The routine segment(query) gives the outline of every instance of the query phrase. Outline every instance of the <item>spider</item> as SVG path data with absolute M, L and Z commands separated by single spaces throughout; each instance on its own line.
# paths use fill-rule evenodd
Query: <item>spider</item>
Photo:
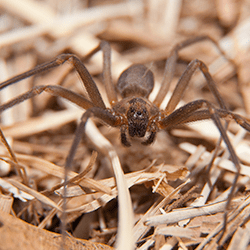
M 108 98 L 111 108 L 107 108 L 95 83 L 85 66 L 74 54 L 62 54 L 50 62 L 38 66 L 33 69 L 8 80 L 0 84 L 0 89 L 4 88 L 26 78 L 48 70 L 58 66 L 67 61 L 71 63 L 80 76 L 89 96 L 90 100 L 61 86 L 37 86 L 27 92 L 0 106 L 0 112 L 20 103 L 45 91 L 53 95 L 64 98 L 76 104 L 80 107 L 86 110 L 82 116 L 76 131 L 72 145 L 66 160 L 66 169 L 71 167 L 76 149 L 84 133 L 85 126 L 88 119 L 93 116 L 98 118 L 113 127 L 120 127 L 121 143 L 128 148 L 131 144 L 131 138 L 136 137 L 145 138 L 141 143 L 145 145 L 152 144 L 158 131 L 172 128 L 179 125 L 200 120 L 212 119 L 220 132 L 222 138 L 226 144 L 237 172 L 233 185 L 231 195 L 232 197 L 240 170 L 239 161 L 220 120 L 222 118 L 235 121 L 249 132 L 250 126 L 244 118 L 227 110 L 226 106 L 205 64 L 201 61 L 196 59 L 190 62 L 178 82 L 173 92 L 172 96 L 165 109 L 161 110 L 160 106 L 169 89 L 170 83 L 173 77 L 179 50 L 190 45 L 201 41 L 208 40 L 217 46 L 215 41 L 205 36 L 189 39 L 174 46 L 166 62 L 163 80 L 159 91 L 153 102 L 149 101 L 148 97 L 154 86 L 154 77 L 152 71 L 143 65 L 140 64 L 132 65 L 121 74 L 118 80 L 116 89 L 112 82 L 111 75 L 111 49 L 109 44 L 104 41 L 86 56 L 89 57 L 101 50 L 103 53 L 103 69 L 104 83 Z M 177 105 L 181 99 L 190 81 L 190 79 L 197 68 L 199 68 L 203 74 L 210 90 L 215 97 L 220 107 L 216 109 L 213 104 L 205 100 L 196 100 L 188 103 L 180 108 L 176 109 Z M 118 100 L 117 90 L 122 99 Z

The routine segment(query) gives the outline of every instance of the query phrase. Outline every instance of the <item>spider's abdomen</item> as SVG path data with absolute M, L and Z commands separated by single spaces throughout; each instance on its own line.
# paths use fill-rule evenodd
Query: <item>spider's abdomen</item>
M 136 95 L 139 96 L 147 98 L 148 96 L 151 92 L 154 86 L 154 77 L 152 71 L 150 70 L 146 67 L 143 65 L 137 64 L 130 67 L 123 72 L 120 76 L 117 83 L 117 88 L 122 97 L 124 98 Z

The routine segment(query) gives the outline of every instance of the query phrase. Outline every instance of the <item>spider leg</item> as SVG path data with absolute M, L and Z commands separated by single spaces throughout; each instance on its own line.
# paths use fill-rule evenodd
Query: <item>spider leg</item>
M 165 110 L 166 114 L 170 114 L 165 120 L 165 117 L 161 123 L 166 128 L 172 124 L 181 124 L 181 121 L 185 120 L 189 115 L 199 109 L 199 101 L 191 103 L 173 112 L 177 105 L 181 99 L 188 85 L 193 74 L 198 67 L 203 74 L 207 82 L 208 86 L 210 90 L 213 94 L 219 104 L 221 109 L 227 110 L 226 106 L 217 89 L 216 85 L 211 76 L 205 64 L 201 61 L 196 59 L 196 60 L 191 61 L 179 80 L 176 86 L 169 102 Z M 223 127 L 220 121 L 219 116 L 214 108 L 208 102 L 204 101 L 202 103 L 207 103 L 206 105 L 209 111 L 210 116 L 213 120 L 220 132 L 221 136 L 218 142 L 217 147 L 220 145 L 222 139 L 224 140 L 228 148 L 237 171 L 231 191 L 227 203 L 227 209 L 225 214 L 224 221 L 223 234 L 226 230 L 227 218 L 227 211 L 229 207 L 232 197 L 235 191 L 236 185 L 240 170 L 240 166 L 237 157 L 233 148 L 226 134 L 227 124 Z M 174 71 L 172 71 L 175 67 L 179 49 L 184 47 L 192 43 L 192 39 L 186 42 L 186 43 L 178 45 L 171 51 L 170 61 L 166 63 L 165 71 L 167 78 L 163 80 L 163 85 L 158 94 L 154 102 L 158 106 L 163 102 L 164 96 L 167 92 L 169 87 L 170 82 L 173 77 Z M 212 160 L 208 166 L 208 170 L 211 167 L 215 158 L 217 150 L 215 150 L 215 154 Z M 194 39 L 193 42 L 194 42 L 206 39 L 201 37 L 200 39 Z M 222 55 L 226 57 L 223 52 L 219 49 Z M 212 39 L 211 41 L 216 44 Z M 172 123 L 170 122 L 172 119 Z
M 28 71 L 10 79 L 0 84 L 0 90 L 10 85 L 29 77 L 49 70 L 62 64 L 67 61 L 70 62 L 77 71 L 82 80 L 90 98 L 94 104 L 96 106 L 104 108 L 106 107 L 103 101 L 99 91 L 93 79 L 84 65 L 80 60 L 79 58 L 72 54 L 62 54 L 50 62 L 43 64 L 39 65 L 36 67 Z
M 67 186 L 68 177 L 67 179 L 68 172 L 71 168 L 74 157 L 78 146 L 84 134 L 85 130 L 85 126 L 88 120 L 91 116 L 94 116 L 102 120 L 106 123 L 111 126 L 117 126 L 119 123 L 119 119 L 106 109 L 103 109 L 99 107 L 93 107 L 91 108 L 90 108 L 82 115 L 80 123 L 77 127 L 72 144 L 66 159 L 64 171 L 65 171 L 63 194 L 63 203 L 62 208 L 63 210 L 62 221 L 65 221 L 66 217 L 66 203 L 67 191 L 66 184 Z M 66 232 L 66 228 L 65 223 L 61 223 L 61 225 L 62 237 L 65 238 Z
M 131 143 L 128 141 L 126 132 L 128 131 L 128 126 L 126 125 L 122 125 L 120 129 L 121 138 L 121 142 L 124 146 L 129 147 L 131 146 Z
M 201 120 L 211 119 L 211 115 L 209 111 L 207 110 L 199 110 L 191 113 L 181 120 L 178 121 L 170 127 L 172 128 L 178 125 L 184 124 Z M 233 120 L 246 130 L 250 132 L 250 125 L 246 119 L 237 114 L 235 114 L 229 111 L 220 109 L 216 109 L 216 112 L 219 117 L 222 118 L 230 120 Z
M 72 163 L 77 147 L 79 144 L 83 135 L 85 130 L 85 126 L 89 118 L 93 116 L 100 119 L 110 126 L 114 127 L 119 125 L 119 118 L 118 118 L 112 114 L 109 110 L 103 109 L 99 107 L 93 107 L 91 108 L 90 108 L 82 115 L 80 123 L 77 128 L 75 133 L 73 142 L 66 161 L 65 167 L 69 169 L 71 167 Z
M 111 48 L 109 43 L 105 41 L 101 41 L 100 44 L 86 55 L 84 56 L 83 61 L 87 61 L 95 54 L 101 50 L 103 54 L 103 80 L 108 99 L 112 107 L 118 100 L 117 99 L 117 94 L 115 88 L 115 87 L 112 81 L 111 70 Z
M 215 97 L 217 101 L 222 109 L 227 109 L 225 104 L 219 92 L 213 79 L 208 70 L 207 66 L 201 61 L 197 59 L 196 59 L 192 61 L 191 61 L 182 75 L 179 80 L 176 86 L 165 110 L 167 113 L 171 113 L 174 110 L 181 99 L 188 85 L 193 74 L 197 68 L 199 68 L 203 74 L 207 81 L 208 86 L 210 90 Z
M 231 61 L 220 48 L 216 42 L 214 40 L 207 36 L 201 36 L 193 38 L 192 38 L 182 42 L 176 45 L 170 52 L 170 54 L 166 62 L 165 67 L 163 79 L 160 90 L 159 91 L 153 103 L 159 107 L 160 106 L 168 91 L 175 72 L 175 68 L 178 56 L 178 51 L 188 46 L 198 42 L 205 41 L 211 41 L 218 49 L 221 55 L 227 59 L 229 61 Z M 174 110 L 174 109 L 175 108 L 171 109 Z
M 219 110 L 215 109 L 211 103 L 205 100 L 198 100 L 189 103 L 180 108 L 176 110 L 168 116 L 163 119 L 159 124 L 161 128 L 166 129 L 173 126 L 171 124 L 180 124 L 179 121 L 183 121 L 180 123 L 186 122 L 185 117 L 189 115 L 189 121 L 191 120 L 190 117 L 195 114 L 195 116 L 198 109 L 205 108 L 208 110 L 205 112 L 203 110 L 203 116 L 211 118 L 220 132 L 222 138 L 227 146 L 228 149 L 231 156 L 232 161 L 234 164 L 237 171 L 233 182 L 231 191 L 227 200 L 226 209 L 224 216 L 224 224 L 222 236 L 226 230 L 227 216 L 228 210 L 231 203 L 232 198 L 235 191 L 238 178 L 240 174 L 240 169 L 241 169 L 239 161 L 237 156 L 223 126 L 220 120 L 220 117 L 230 117 L 230 119 L 234 119 L 238 123 L 249 131 L 250 126 L 243 118 L 238 115 L 232 113 L 225 110 Z
M 111 69 L 111 50 L 109 42 L 103 41 L 100 43 L 100 46 L 103 52 L 103 75 L 105 87 L 109 102 L 110 102 L 111 106 L 118 102 L 117 95 L 113 82 L 112 84 Z
M 165 110 L 167 114 L 171 113 L 174 110 L 181 99 L 188 85 L 193 74 L 197 68 L 199 68 L 203 74 L 207 82 L 209 88 L 212 93 L 216 99 L 222 109 L 227 110 L 226 106 L 219 92 L 213 79 L 208 70 L 207 66 L 201 61 L 197 59 L 196 59 L 192 61 L 191 61 L 182 75 L 179 80 L 175 88 L 171 97 Z M 214 160 L 216 155 L 217 150 L 213 151 L 215 152 L 214 156 L 208 166 L 208 172 L 212 166 Z M 221 142 L 222 138 L 220 138 L 217 144 L 216 148 L 218 148 Z M 225 126 L 225 130 L 226 130 L 228 125 L 226 122 Z
M 84 97 L 69 90 L 60 86 L 56 86 L 46 85 L 48 86 L 40 85 L 42 86 L 37 86 L 27 92 L 0 106 L 0 113 L 9 108 L 35 96 L 40 94 L 45 91 L 55 96 L 59 96 L 64 98 L 72 102 L 85 109 L 86 109 L 94 107 L 94 104 Z

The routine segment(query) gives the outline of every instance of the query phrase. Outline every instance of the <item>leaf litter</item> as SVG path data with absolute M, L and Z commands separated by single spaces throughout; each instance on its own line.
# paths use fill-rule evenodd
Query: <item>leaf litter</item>
M 181 249 L 216 249 L 218 238 L 225 249 L 249 249 L 249 135 L 230 122 L 229 134 L 241 163 L 241 172 L 236 193 L 231 203 L 226 232 L 221 236 L 226 201 L 234 178 L 235 168 L 223 144 L 208 175 L 206 168 L 219 136 L 212 123 L 199 122 L 158 134 L 157 139 L 153 146 L 143 147 L 136 140 L 130 149 L 121 147 L 119 131 L 113 128 L 108 128 L 97 122 L 101 135 L 90 122 L 84 139 L 77 151 L 73 167 L 68 173 L 67 192 L 66 226 L 69 236 L 64 238 L 65 249 L 165 249 L 174 249 L 177 245 Z M 0 2 L 2 15 L 8 20 L 8 25 L 0 27 L 1 77 L 8 78 L 26 70 L 24 64 L 29 69 L 66 51 L 75 53 L 82 58 L 104 38 L 112 44 L 112 73 L 115 80 L 130 63 L 144 63 L 154 71 L 157 88 L 162 78 L 163 64 L 171 48 L 178 42 L 192 36 L 207 34 L 215 39 L 237 66 L 237 76 L 233 65 L 222 59 L 209 44 L 197 44 L 180 52 L 180 60 L 173 83 L 177 80 L 189 60 L 200 58 L 208 65 L 222 95 L 230 109 L 247 117 L 250 109 L 249 100 L 249 31 L 249 1 L 242 1 L 240 5 L 230 0 L 224 0 L 223 8 L 219 1 L 177 1 L 167 6 L 171 1 L 104 1 L 61 1 L 59 5 L 52 1 L 37 1 L 23 0 L 23 7 L 18 7 L 18 0 Z M 1 128 L 9 146 L 9 152 L 4 144 L 0 144 L 1 170 L 4 164 L 10 164 L 2 173 L 0 181 L 0 222 L 1 248 L 6 249 L 53 249 L 61 249 L 60 222 L 62 218 L 62 204 L 64 171 L 63 166 L 72 141 L 77 121 L 84 111 L 61 100 L 43 94 L 15 111 L 10 108 L 8 115 L 1 114 Z M 79 93 L 85 94 L 75 74 L 65 68 L 53 70 L 28 82 L 28 90 L 34 84 L 62 84 Z M 182 103 L 199 98 L 215 101 L 206 89 L 202 75 L 198 73 L 192 79 L 193 83 L 185 95 Z M 102 59 L 97 55 L 86 64 L 106 99 L 101 81 Z M 26 90 L 23 83 L 0 95 L 3 103 L 3 96 L 15 95 Z

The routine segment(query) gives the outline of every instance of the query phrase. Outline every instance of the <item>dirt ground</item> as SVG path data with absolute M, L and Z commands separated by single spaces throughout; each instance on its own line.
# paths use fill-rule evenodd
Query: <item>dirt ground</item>
M 250 249 L 249 193 L 250 181 L 250 127 L 247 123 L 250 113 L 250 0 L 192 0 L 143 0 L 132 1 L 68 0 L 0 0 L 0 135 L 1 139 L 0 148 L 0 249 L 52 249 L 156 249 L 229 249 Z M 129 138 L 132 147 L 126 147 L 122 144 L 119 126 L 114 128 L 95 118 L 88 121 L 84 134 L 75 137 L 75 132 L 86 109 L 95 105 L 93 99 L 70 61 L 58 66 L 49 67 L 58 55 L 68 53 L 74 54 L 83 62 L 98 88 L 107 108 L 111 108 L 113 104 L 104 86 L 103 57 L 102 51 L 89 55 L 103 40 L 109 42 L 111 49 L 111 63 L 112 81 L 115 86 L 121 73 L 132 64 L 143 64 L 154 73 L 154 88 L 147 99 L 153 103 L 159 91 L 164 93 L 162 86 L 166 61 L 173 53 L 173 49 L 188 39 L 195 41 L 178 52 L 175 68 L 169 71 L 173 73 L 169 90 L 162 102 L 153 104 L 164 110 L 181 76 L 192 60 L 199 59 L 207 66 L 223 101 L 218 102 L 200 69 L 195 71 L 176 108 L 199 99 L 207 100 L 216 108 L 226 109 L 245 118 L 243 127 L 236 123 L 231 115 L 219 120 L 224 128 L 228 122 L 227 136 L 231 143 L 219 142 L 221 134 L 211 119 L 178 125 L 157 131 L 155 142 L 147 146 L 140 144 L 145 139 Z M 48 87 L 42 94 L 30 90 L 42 85 L 53 85 L 58 89 L 65 88 L 84 97 L 84 104 L 79 106 L 75 96 L 70 103 L 68 91 L 62 98 L 54 95 Z M 24 77 L 2 84 L 6 80 L 29 70 L 40 64 L 45 64 L 41 73 L 38 68 L 28 77 Z M 80 138 L 73 160 L 65 171 L 66 160 L 75 138 Z M 118 93 L 118 102 L 123 98 Z M 236 119 L 240 124 L 244 120 Z

